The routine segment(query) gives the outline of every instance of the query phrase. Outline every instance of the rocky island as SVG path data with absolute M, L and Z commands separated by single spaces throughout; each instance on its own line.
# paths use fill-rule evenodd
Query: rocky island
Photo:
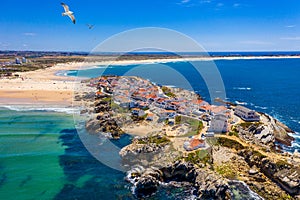
M 132 190 L 138 199 L 150 196 L 163 186 L 187 188 L 194 199 L 300 199 L 300 158 L 299 153 L 290 154 L 281 150 L 281 145 L 291 145 L 294 138 L 290 136 L 293 132 L 287 126 L 265 113 L 260 113 L 245 107 L 226 102 L 222 104 L 211 105 L 202 99 L 200 95 L 190 91 L 158 85 L 138 77 L 103 76 L 81 82 L 81 87 L 85 88 L 84 93 L 76 94 L 75 100 L 82 103 L 83 107 L 81 114 L 89 116 L 85 126 L 90 134 L 104 135 L 111 139 L 118 139 L 122 134 L 127 133 L 134 136 L 131 143 L 120 151 L 121 158 L 128 171 L 126 178 L 132 185 Z

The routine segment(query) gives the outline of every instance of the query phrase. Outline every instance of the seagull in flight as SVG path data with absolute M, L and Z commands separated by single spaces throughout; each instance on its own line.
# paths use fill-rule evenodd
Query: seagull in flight
M 85 24 L 87 25 L 89 29 L 93 29 L 94 27 L 94 25 L 90 24 Z
M 61 14 L 63 15 L 61 16 L 69 16 L 73 23 L 75 24 L 76 20 L 75 22 L 75 18 L 72 11 L 69 10 L 69 6 L 64 3 L 61 3 L 61 4 L 63 7 L 65 12 Z

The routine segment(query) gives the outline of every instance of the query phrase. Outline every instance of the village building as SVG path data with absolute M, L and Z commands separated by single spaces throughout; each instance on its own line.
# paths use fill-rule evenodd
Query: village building
M 176 111 L 170 110 L 165 110 L 161 112 L 160 117 L 168 119 L 175 118 L 176 114 L 177 114 Z
M 196 150 L 200 148 L 205 148 L 206 144 L 205 145 L 205 140 L 194 138 L 193 138 L 189 141 L 185 141 L 183 146 L 186 151 L 191 151 Z
M 144 110 L 138 108 L 134 108 L 131 110 L 132 114 L 133 115 L 139 117 L 141 117 L 145 115 L 145 114 Z
M 148 113 L 147 116 L 146 120 L 149 121 L 153 121 L 154 119 L 154 114 L 152 113 Z
M 234 113 L 234 114 L 242 119 L 247 122 L 255 122 L 260 121 L 260 117 L 255 111 L 250 109 L 243 106 L 236 106 Z
M 228 118 L 227 116 L 222 114 L 217 114 L 219 115 L 215 115 L 212 119 L 210 123 L 210 126 L 208 132 L 221 133 L 226 133 L 228 130 Z
M 214 137 L 214 132 L 206 132 L 205 135 L 205 137 Z

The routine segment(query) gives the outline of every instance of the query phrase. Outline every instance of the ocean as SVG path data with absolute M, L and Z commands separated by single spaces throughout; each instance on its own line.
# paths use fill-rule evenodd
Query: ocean
M 77 134 L 74 124 L 73 114 L 57 109 L 39 110 L 26 108 L 22 109 L 11 108 L 0 108 L 0 199 L 18 199 L 22 200 L 33 199 L 133 199 L 129 185 L 124 179 L 125 173 L 111 169 L 94 158 L 85 148 Z M 300 59 L 255 59 L 253 60 L 223 60 L 215 61 L 224 82 L 227 100 L 242 104 L 255 110 L 268 113 L 286 124 L 296 132 L 300 132 L 300 78 Z M 82 71 L 68 71 L 66 75 L 73 76 L 93 77 L 103 74 L 114 74 L 118 75 L 129 74 L 134 75 L 135 73 L 159 84 L 163 84 L 191 89 L 198 93 L 207 101 L 211 101 L 208 90 L 203 79 L 197 75 L 190 64 L 185 62 L 141 65 L 117 66 L 112 66 L 104 72 L 102 65 Z M 163 187 L 150 199 L 182 199 L 187 195 L 185 189 L 178 189 Z M 162 69 L 163 66 L 174 69 L 186 79 L 188 83 L 180 82 Z M 292 147 L 285 147 L 287 151 L 300 151 L 300 139 L 299 134 L 295 134 L 296 140 Z M 118 141 L 112 141 L 121 148 L 130 142 L 131 135 L 125 135 Z M 156 75 L 154 77 L 151 69 L 155 69 Z M 143 69 L 135 72 L 136 67 Z
M 300 77 L 300 59 L 240 59 L 238 60 L 218 60 L 214 61 L 224 84 L 227 100 L 233 102 L 243 105 L 260 112 L 264 112 L 274 117 L 287 125 L 297 133 L 292 136 L 296 137 L 292 147 L 284 147 L 285 151 L 293 152 L 296 150 L 300 153 Z M 183 88 L 194 91 L 202 96 L 204 100 L 214 104 L 214 99 L 210 99 L 210 90 L 216 89 L 215 94 L 223 91 L 217 91 L 219 87 L 213 84 L 209 90 L 202 74 L 199 74 L 190 62 L 169 62 L 167 63 L 153 63 L 134 65 L 120 66 L 116 65 L 108 66 L 96 66 L 89 69 L 77 71 L 75 70 L 67 72 L 67 75 L 72 76 L 87 77 L 91 78 L 103 75 L 133 75 L 142 77 L 158 84 Z M 213 63 L 209 61 L 196 61 L 198 65 L 211 67 Z M 79 90 L 82 88 L 75 88 Z

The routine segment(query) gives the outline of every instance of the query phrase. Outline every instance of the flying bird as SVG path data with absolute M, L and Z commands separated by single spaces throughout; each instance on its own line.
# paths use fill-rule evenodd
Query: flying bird
M 69 6 L 64 3 L 61 3 L 61 4 L 63 7 L 65 12 L 61 14 L 63 15 L 61 16 L 69 16 L 73 23 L 75 24 L 76 21 L 72 11 L 69 10 Z
M 85 24 L 87 25 L 89 29 L 93 29 L 94 27 L 94 25 L 89 24 Z

